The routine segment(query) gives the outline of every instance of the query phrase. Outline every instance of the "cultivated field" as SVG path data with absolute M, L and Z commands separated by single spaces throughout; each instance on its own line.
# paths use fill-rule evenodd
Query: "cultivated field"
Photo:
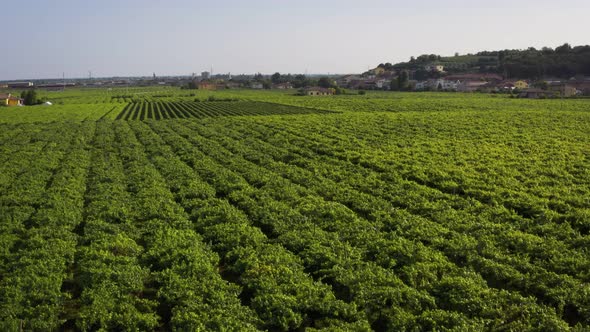
M 46 93 L 54 107 L 0 108 L 0 330 L 143 330 L 396 331 L 587 331 L 590 327 L 590 100 L 520 100 L 497 96 L 456 94 L 370 93 L 364 96 L 298 97 L 282 92 L 229 91 L 205 92 L 170 89 L 77 90 Z

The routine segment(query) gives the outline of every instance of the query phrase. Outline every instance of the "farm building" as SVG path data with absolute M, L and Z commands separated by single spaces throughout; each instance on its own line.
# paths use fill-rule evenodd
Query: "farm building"
M 2 105 L 9 106 L 22 106 L 23 104 L 23 99 L 18 98 L 13 96 L 10 94 L 0 94 L 0 102 Z
M 29 88 L 33 87 L 34 84 L 31 82 L 10 82 L 8 83 L 7 84 L 8 88 L 14 89 L 21 88 Z
M 334 89 L 325 88 L 317 87 L 311 87 L 305 89 L 305 95 L 312 96 L 320 96 L 333 95 L 334 93 Z

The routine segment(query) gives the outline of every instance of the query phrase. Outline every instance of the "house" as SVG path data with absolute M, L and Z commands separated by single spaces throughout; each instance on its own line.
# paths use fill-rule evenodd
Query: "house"
M 204 81 L 202 81 L 198 83 L 197 86 L 199 90 L 208 90 L 212 91 L 217 89 L 217 84 L 210 82 Z
M 287 82 L 283 83 L 279 83 L 274 85 L 273 88 L 278 89 L 292 89 L 293 87 L 290 82 Z
M 375 84 L 378 89 L 380 89 L 389 90 L 391 86 L 391 80 L 385 79 L 379 79 L 375 81 Z
M 578 92 L 578 90 L 573 85 L 565 83 L 560 83 L 555 82 L 553 83 L 548 84 L 548 90 L 549 90 L 556 93 L 559 97 L 564 97 L 566 98 L 575 96 Z
M 0 94 L 0 104 L 4 105 L 5 106 L 23 106 L 23 99 L 15 97 L 9 93 L 7 94 Z
M 320 96 L 333 95 L 334 93 L 334 89 L 325 88 L 317 87 L 310 87 L 303 90 L 305 91 L 305 95 L 310 96 Z
M 341 78 L 337 80 L 337 84 L 339 87 L 352 88 L 356 86 L 359 86 L 363 80 L 361 77 L 353 75 L 349 75 Z
M 481 89 L 485 86 L 488 85 L 488 82 L 479 80 L 464 80 L 466 81 L 461 81 L 457 86 L 457 91 L 462 92 L 473 92 L 477 91 Z
M 430 72 L 437 72 L 441 73 L 444 72 L 444 66 L 439 64 L 433 64 L 429 65 L 427 65 L 423 68 L 427 71 Z
M 552 98 L 556 96 L 556 93 L 552 91 L 539 89 L 527 89 L 525 90 L 519 94 L 519 98 L 541 99 L 548 98 Z
M 513 81 L 504 81 L 497 83 L 494 85 L 495 89 L 495 91 L 503 91 L 501 92 L 511 91 L 515 89 L 516 89 L 515 85 Z
M 250 84 L 250 88 L 255 89 L 263 89 L 264 87 L 263 83 L 257 82 L 253 82 Z
M 494 84 L 492 84 L 496 91 L 504 91 L 521 90 L 528 89 L 529 85 L 527 81 L 521 80 L 513 81 L 515 80 L 505 80 Z
M 529 88 L 529 83 L 523 80 L 519 80 L 513 83 L 515 89 L 524 90 Z
M 417 90 L 426 91 L 424 90 L 435 91 L 456 91 L 461 81 L 453 81 L 442 79 L 431 79 L 426 81 L 417 82 L 415 88 Z

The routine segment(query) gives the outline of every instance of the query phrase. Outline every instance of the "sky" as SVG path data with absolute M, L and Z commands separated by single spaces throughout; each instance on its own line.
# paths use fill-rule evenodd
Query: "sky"
M 87 77 L 91 70 L 93 77 L 171 75 L 189 75 L 213 68 L 214 73 L 250 74 L 260 72 L 264 74 L 280 73 L 341 74 L 362 72 L 381 63 L 406 61 L 412 56 L 423 54 L 447 55 L 473 53 L 484 50 L 539 48 L 544 46 L 555 47 L 567 42 L 573 45 L 590 45 L 589 22 L 590 1 L 586 0 L 510 0 L 404 0 L 314 0 L 251 0 L 247 1 L 225 0 L 206 1 L 196 0 L 23 0 L 15 1 L 1 0 L 2 8 L 14 8 L 4 12 L 0 25 L 5 34 L 5 41 L 0 58 L 0 80 L 30 79 L 68 77 Z

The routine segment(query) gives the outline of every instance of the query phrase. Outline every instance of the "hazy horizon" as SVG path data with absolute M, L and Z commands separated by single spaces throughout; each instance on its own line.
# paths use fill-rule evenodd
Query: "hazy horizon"
M 0 64 L 0 80 L 60 78 L 63 71 L 67 77 L 87 77 L 90 70 L 94 77 L 131 76 L 169 76 L 197 74 L 212 67 L 215 73 L 250 74 L 258 72 L 269 74 L 276 72 L 322 74 L 333 73 L 359 73 L 380 63 L 407 61 L 410 57 L 428 53 L 445 55 L 473 53 L 485 50 L 539 48 L 544 46 L 555 47 L 567 42 L 573 45 L 590 44 L 585 35 L 590 2 L 574 0 L 567 4 L 544 0 L 538 1 L 526 0 L 516 3 L 502 0 L 481 4 L 463 0 L 450 0 L 443 4 L 431 0 L 413 1 L 329 1 L 315 2 L 304 0 L 297 3 L 255 0 L 247 3 L 229 0 L 212 2 L 175 0 L 162 3 L 153 0 L 105 1 L 90 3 L 68 0 L 48 2 L 24 0 L 4 19 L 5 25 L 12 31 Z

